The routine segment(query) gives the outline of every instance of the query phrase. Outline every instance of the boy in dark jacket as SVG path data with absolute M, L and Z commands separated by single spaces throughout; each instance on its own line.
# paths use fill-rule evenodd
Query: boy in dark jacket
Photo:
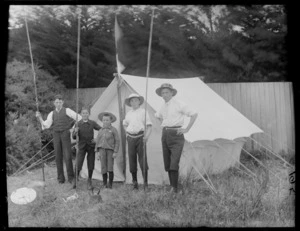
M 94 168 L 95 160 L 95 153 L 94 151 L 95 147 L 94 134 L 94 130 L 100 130 L 102 126 L 98 125 L 95 121 L 89 119 L 89 110 L 87 107 L 83 107 L 81 111 L 81 114 L 82 118 L 78 123 L 78 127 L 75 128 L 72 134 L 73 135 L 73 139 L 76 139 L 77 132 L 78 134 L 79 141 L 78 142 L 78 153 L 76 167 L 77 165 L 77 175 L 79 176 L 80 171 L 81 171 L 84 160 L 86 154 L 87 152 L 87 162 L 88 172 L 87 189 L 90 190 L 92 189 L 92 177 Z M 74 183 L 72 188 L 76 188 L 76 184 Z

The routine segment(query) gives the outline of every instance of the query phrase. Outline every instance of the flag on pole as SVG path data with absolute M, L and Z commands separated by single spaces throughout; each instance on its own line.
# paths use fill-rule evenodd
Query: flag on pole
M 119 75 L 125 68 L 125 66 L 120 62 L 119 58 L 119 54 L 122 53 L 122 42 L 121 42 L 123 37 L 123 33 L 119 25 L 117 20 L 117 16 L 115 16 L 115 37 L 116 53 L 117 71 Z

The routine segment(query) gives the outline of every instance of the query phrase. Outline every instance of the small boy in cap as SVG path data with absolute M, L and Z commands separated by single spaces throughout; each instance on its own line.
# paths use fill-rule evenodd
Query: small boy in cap
M 101 166 L 101 171 L 103 179 L 103 183 L 104 187 L 108 188 L 112 188 L 112 186 L 114 175 L 113 169 L 114 159 L 117 155 L 119 149 L 120 141 L 117 129 L 110 124 L 116 121 L 116 116 L 109 112 L 101 112 L 98 117 L 103 124 L 103 127 L 99 131 L 96 140 L 95 151 L 97 154 L 99 160 L 100 156 Z M 109 182 L 107 185 L 107 171 L 109 174 Z
M 126 115 L 123 121 L 123 125 L 126 131 L 127 135 L 128 150 L 129 162 L 130 171 L 132 175 L 133 188 L 138 190 L 137 173 L 137 157 L 139 162 L 142 173 L 144 179 L 145 187 L 149 186 L 148 185 L 148 167 L 146 154 L 144 159 L 144 141 L 147 142 L 152 130 L 152 124 L 149 117 L 148 112 L 146 115 L 146 134 L 144 134 L 145 126 L 145 110 L 139 106 L 143 103 L 144 99 L 143 97 L 133 93 L 129 97 L 125 99 L 125 104 L 131 107 L 131 109 Z M 144 166 L 144 162 L 145 160 L 145 169 Z
M 77 165 L 77 175 L 79 176 L 84 160 L 86 154 L 87 152 L 87 160 L 88 174 L 87 189 L 90 190 L 92 189 L 92 177 L 94 168 L 95 160 L 95 153 L 94 151 L 95 147 L 94 134 L 94 130 L 100 130 L 102 126 L 98 125 L 95 121 L 89 119 L 89 115 L 90 115 L 88 107 L 82 107 L 81 112 L 82 119 L 78 122 L 78 127 L 75 127 L 75 128 L 72 134 L 74 140 L 75 139 L 78 132 L 78 136 L 79 139 L 78 144 L 78 153 L 76 167 Z M 73 183 L 73 188 L 75 188 L 77 184 Z

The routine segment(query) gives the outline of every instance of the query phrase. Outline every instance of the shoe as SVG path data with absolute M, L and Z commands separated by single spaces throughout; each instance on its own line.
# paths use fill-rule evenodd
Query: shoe
M 112 189 L 113 180 L 114 176 L 114 173 L 113 172 L 109 172 L 109 179 L 108 188 L 111 189 Z
M 148 183 L 145 183 L 144 186 L 145 189 L 148 189 Z
M 136 190 L 138 189 L 138 183 L 139 182 L 135 181 L 133 183 L 133 189 Z
M 69 183 L 72 184 L 72 188 L 75 189 L 77 185 L 76 183 L 76 179 L 74 178 L 71 180 L 69 180 Z
M 62 184 L 66 181 L 58 181 L 59 184 Z
M 174 187 L 172 187 L 170 191 L 172 193 L 177 193 L 178 191 L 178 189 Z
M 76 182 L 75 179 L 72 183 L 72 188 L 75 189 L 77 185 L 76 186 Z
M 108 188 L 107 181 L 107 173 L 106 173 L 102 175 L 103 181 L 103 186 L 104 188 Z
M 87 188 L 88 190 L 92 190 L 93 189 L 92 184 L 92 180 L 89 178 L 87 181 Z

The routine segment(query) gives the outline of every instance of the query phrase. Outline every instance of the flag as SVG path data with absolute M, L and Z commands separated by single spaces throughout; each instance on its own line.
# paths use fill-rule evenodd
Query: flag
M 115 16 L 115 37 L 116 53 L 117 71 L 119 75 L 125 68 L 125 66 L 120 62 L 119 58 L 119 54 L 122 53 L 122 42 L 121 42 L 123 37 L 123 33 L 119 25 L 117 20 L 117 16 Z

